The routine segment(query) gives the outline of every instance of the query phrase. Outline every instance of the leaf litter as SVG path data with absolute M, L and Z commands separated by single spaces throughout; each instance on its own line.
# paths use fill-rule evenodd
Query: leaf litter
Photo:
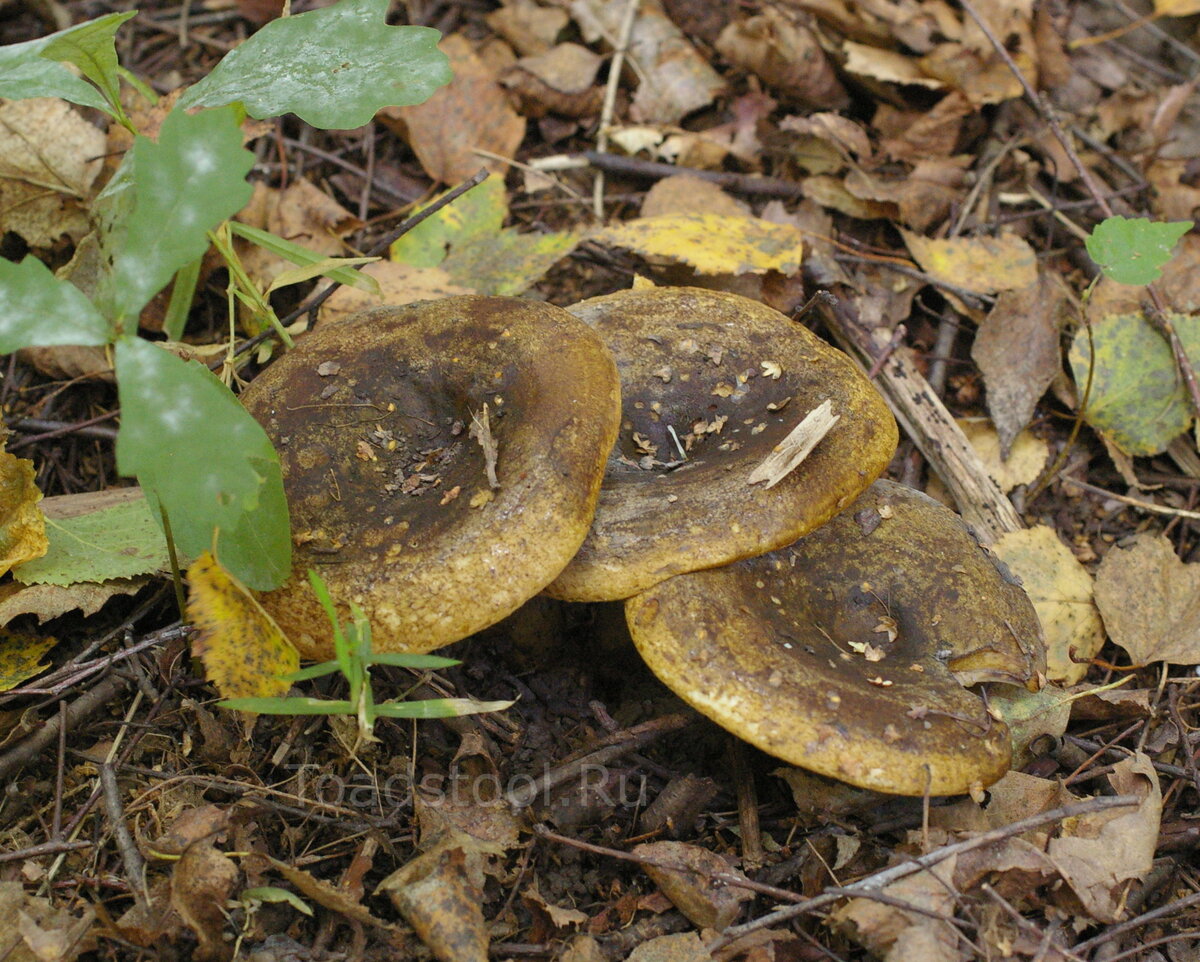
M 1194 360 L 1196 237 L 1150 237 L 1157 306 L 1116 249 L 1092 245 L 1105 277 L 1089 292 L 1083 238 L 1095 225 L 1086 183 L 988 35 L 1073 126 L 1100 136 L 1106 151 L 1077 139 L 1076 156 L 1130 202 L 1124 214 L 1187 222 L 1200 197 L 1191 168 L 1200 128 L 1187 82 L 1195 57 L 1101 4 L 1066 19 L 1048 5 L 841 5 L 816 0 L 748 7 L 643 0 L 622 37 L 626 4 L 497 2 L 441 41 L 457 79 L 425 104 L 382 110 L 377 126 L 281 141 L 291 173 L 261 163 L 254 176 L 259 204 L 238 215 L 326 258 L 357 256 L 395 219 L 485 165 L 494 175 L 367 266 L 382 294 L 341 286 L 321 311 L 321 325 L 365 306 L 474 292 L 523 293 L 563 305 L 628 286 L 636 276 L 743 292 L 791 311 L 817 286 L 831 286 L 877 353 L 858 358 L 884 380 L 890 351 L 974 433 L 1022 525 L 991 546 L 1031 595 L 1047 640 L 1047 687 L 994 694 L 992 707 L 1015 731 L 1017 767 L 977 800 L 863 799 L 799 771 L 776 780 L 774 760 L 755 756 L 749 780 L 731 778 L 724 735 L 700 723 L 685 738 L 629 736 L 678 708 L 621 646 L 610 614 L 536 602 L 458 649 L 460 668 L 389 675 L 396 692 L 520 700 L 505 714 L 379 726 L 380 741 L 349 757 L 335 724 L 263 719 L 246 742 L 234 716 L 199 705 L 195 674 L 178 639 L 136 655 L 140 683 L 172 711 L 151 713 L 131 696 L 67 730 L 63 813 L 94 820 L 105 841 L 119 823 L 154 824 L 145 885 L 116 841 L 81 849 L 52 832 L 54 751 L 12 759 L 46 694 L 36 689 L 42 664 L 81 673 L 50 691 L 71 712 L 130 635 L 149 637 L 179 616 L 164 599 L 159 520 L 144 507 L 88 509 L 60 522 L 21 479 L 12 531 L 49 518 L 46 557 L 26 545 L 0 592 L 0 622 L 14 621 L 26 640 L 5 648 L 0 766 L 31 789 L 0 826 L 19 872 L 0 899 L 22 915 L 9 952 L 19 959 L 118 953 L 112 931 L 134 946 L 183 945 L 199 958 L 230 959 L 234 945 L 309 957 L 315 937 L 342 950 L 463 958 L 540 954 L 568 958 L 794 958 L 806 940 L 847 958 L 1068 958 L 1103 943 L 1149 962 L 1154 938 L 1195 951 L 1188 923 L 1200 900 L 1177 852 L 1196 804 L 1194 677 L 1198 649 L 1195 418 L 1185 378 L 1154 324 L 1161 308 Z M 9 100 L 0 182 L 4 223 L 46 271 L 63 267 L 87 294 L 86 235 L 95 192 L 112 173 L 102 156 L 130 144 L 59 100 Z M 93 356 L 58 385 L 24 353 L 5 387 L 6 410 L 47 494 L 80 498 L 111 483 L 111 444 L 82 432 L 115 401 Z M 211 685 L 272 685 L 296 663 L 248 599 L 202 558 L 190 620 L 209 622 L 226 669 L 207 669 Z M 207 264 L 184 339 L 195 356 L 220 356 L 229 340 L 218 274 Z M 101 809 L 77 808 L 80 795 L 116 735 L 136 747 L 114 757 L 122 779 Z M 912 423 L 894 469 L 929 490 L 943 465 Z M 127 884 L 100 895 L 112 924 L 100 926 L 69 884 L 46 900 L 35 886 L 102 875 Z M 606 170 L 602 219 L 591 212 L 595 131 L 602 123 L 626 167 Z M 284 900 L 251 909 L 250 892 L 276 886 L 309 903 L 322 921 L 309 923 Z M 252 280 L 264 290 L 291 264 L 246 245 Z M 841 884 L 847 887 L 792 924 L 773 913 Z M 1172 31 L 1195 4 L 1161 2 L 1156 24 Z M 231 27 L 193 23 L 192 34 L 230 45 Z M 175 53 L 145 66 L 200 77 Z M 640 842 L 661 881 L 624 861 Z M 151 285 L 131 261 L 130 310 Z M 499 799 L 516 787 L 533 802 L 515 815 Z M 136 398 L 129 415 L 151 420 L 161 399 Z M 166 300 L 138 310 L 148 330 L 161 323 Z M 842 337 L 836 313 L 800 319 Z M 141 247 L 154 255 L 162 225 L 146 222 Z M 887 872 L 929 855 L 936 859 L 893 882 Z M 281 308 L 302 294 L 304 281 L 272 293 Z M 689 864 L 686 898 L 664 873 Z M 205 470 L 204 459 L 184 450 L 186 470 Z M 627 66 L 608 76 L 615 45 Z M 742 870 L 758 889 L 729 883 Z M 641 824 L 649 804 L 666 814 Z

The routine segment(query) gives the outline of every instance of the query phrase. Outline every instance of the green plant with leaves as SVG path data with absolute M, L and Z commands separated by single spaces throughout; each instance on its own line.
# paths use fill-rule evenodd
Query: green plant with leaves
M 310 583 L 330 622 L 335 658 L 284 676 L 285 681 L 300 682 L 340 672 L 349 688 L 345 699 L 323 699 L 299 696 L 243 698 L 221 700 L 218 705 L 225 708 L 268 714 L 295 715 L 348 715 L 357 717 L 360 742 L 372 740 L 375 720 L 380 717 L 415 719 L 443 718 L 507 709 L 512 701 L 483 701 L 466 698 L 407 700 L 406 696 L 383 702 L 375 702 L 370 679 L 370 667 L 378 665 L 428 670 L 458 665 L 457 660 L 435 655 L 373 652 L 370 623 L 360 607 L 351 602 L 351 620 L 344 625 L 339 619 L 325 583 L 316 572 L 309 570 Z
M 438 32 L 422 27 L 389 27 L 384 20 L 389 0 L 341 0 L 333 6 L 270 22 L 221 60 L 210 74 L 185 92 L 163 122 L 156 142 L 134 130 L 120 99 L 122 81 L 142 86 L 118 64 L 114 36 L 134 12 L 108 15 L 37 40 L 0 48 L 0 98 L 56 97 L 102 111 L 135 133 L 134 145 L 91 206 L 92 241 L 100 251 L 101 274 L 87 290 L 55 275 L 32 254 L 18 263 L 0 259 L 0 355 L 23 348 L 62 345 L 106 346 L 112 351 L 122 418 L 116 448 L 118 471 L 140 481 L 168 538 L 194 558 L 217 542 L 222 563 L 248 586 L 262 591 L 280 585 L 291 569 L 290 529 L 278 458 L 266 435 L 217 376 L 196 361 L 186 362 L 137 335 L 138 318 L 146 303 L 175 279 L 165 331 L 177 339 L 193 298 L 201 258 L 214 242 L 230 266 L 231 298 L 247 303 L 279 327 L 264 298 L 240 273 L 228 236 L 233 232 L 263 244 L 298 265 L 291 282 L 322 274 L 347 282 L 353 273 L 345 260 L 336 264 L 283 239 L 228 222 L 252 195 L 247 177 L 255 158 L 243 145 L 242 120 L 292 113 L 317 127 L 344 129 L 365 125 L 382 106 L 419 104 L 450 79 L 448 60 L 437 48 Z

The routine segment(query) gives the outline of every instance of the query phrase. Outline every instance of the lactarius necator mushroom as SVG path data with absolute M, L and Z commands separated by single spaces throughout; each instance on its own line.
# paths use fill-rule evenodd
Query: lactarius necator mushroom
M 567 601 L 621 600 L 678 573 L 721 565 L 789 544 L 848 506 L 882 471 L 894 451 L 898 432 L 886 404 L 850 359 L 777 311 L 741 296 L 692 288 L 653 288 L 626 291 L 585 301 L 567 308 L 594 329 L 615 357 L 620 374 L 623 406 L 621 431 L 608 466 L 593 527 L 578 554 L 546 592 Z M 813 411 L 828 411 L 836 421 L 799 467 L 760 478 L 755 472 Z
M 592 519 L 604 468 L 619 422 L 619 382 L 612 359 L 595 333 L 565 310 L 516 298 L 468 296 L 368 311 L 316 330 L 257 377 L 243 397 L 247 407 L 264 426 L 280 453 L 295 545 L 292 576 L 284 586 L 261 597 L 264 605 L 305 656 L 327 657 L 330 625 L 307 584 L 307 569 L 318 568 L 336 602 L 360 604 L 371 621 L 376 649 L 423 652 L 454 642 L 503 618 L 552 581 L 579 548 Z
M 625 602 L 628 624 L 638 651 L 660 679 L 695 708 L 750 743 L 793 764 L 858 786 L 896 794 L 956 794 L 993 783 L 1009 768 L 1011 750 L 1008 728 L 990 715 L 982 698 L 963 685 L 999 682 L 1037 687 L 1045 664 L 1039 622 L 1020 584 L 978 543 L 953 512 L 917 491 L 881 480 L 845 512 L 791 546 L 728 566 L 674 577 Z

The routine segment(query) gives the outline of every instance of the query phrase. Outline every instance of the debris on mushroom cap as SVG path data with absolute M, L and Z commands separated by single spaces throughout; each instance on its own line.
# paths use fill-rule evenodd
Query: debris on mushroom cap
M 576 556 L 546 592 L 569 601 L 622 600 L 672 575 L 728 563 L 787 545 L 849 505 L 883 470 L 897 445 L 896 425 L 883 399 L 847 357 L 777 311 L 738 295 L 691 288 L 653 288 L 626 291 L 588 300 L 567 308 L 592 326 L 615 356 L 622 380 L 622 429 L 609 462 L 593 528 Z M 769 485 L 754 484 L 754 472 L 802 419 L 827 401 L 835 423 L 801 464 Z
M 576 551 L 590 525 L 605 464 L 619 424 L 619 382 L 613 361 L 594 331 L 560 308 L 516 298 L 467 296 L 367 311 L 312 332 L 256 379 L 242 397 L 280 451 L 295 546 L 292 576 L 284 586 L 261 597 L 263 604 L 305 656 L 326 657 L 330 650 L 328 621 L 307 584 L 306 569 L 317 567 L 338 604 L 360 604 L 371 621 L 376 649 L 421 652 L 444 646 L 502 619 L 553 579 Z
M 637 649 L 656 675 L 691 705 L 746 741 L 793 764 L 867 788 L 899 795 L 956 794 L 995 782 L 1010 767 L 1011 748 L 1008 728 L 990 715 L 981 697 L 963 686 L 986 680 L 1038 686 L 1045 663 L 1039 621 L 1020 584 L 975 540 L 956 514 L 919 492 L 891 482 L 878 481 L 848 510 L 790 547 L 725 567 L 677 576 L 625 602 L 628 622 Z

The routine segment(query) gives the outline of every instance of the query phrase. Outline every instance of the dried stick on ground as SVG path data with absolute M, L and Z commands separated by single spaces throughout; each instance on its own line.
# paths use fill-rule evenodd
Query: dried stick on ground
M 950 413 L 912 361 L 900 350 L 884 356 L 883 349 L 873 341 L 872 334 L 860 321 L 852 305 L 844 298 L 833 305 L 822 302 L 820 308 L 828 329 L 842 348 L 858 358 L 864 366 L 879 370 L 875 380 L 901 426 L 939 475 L 954 498 L 960 514 L 982 540 L 990 544 L 1006 533 L 1023 529 L 1024 525 L 1016 510 L 991 477 Z

